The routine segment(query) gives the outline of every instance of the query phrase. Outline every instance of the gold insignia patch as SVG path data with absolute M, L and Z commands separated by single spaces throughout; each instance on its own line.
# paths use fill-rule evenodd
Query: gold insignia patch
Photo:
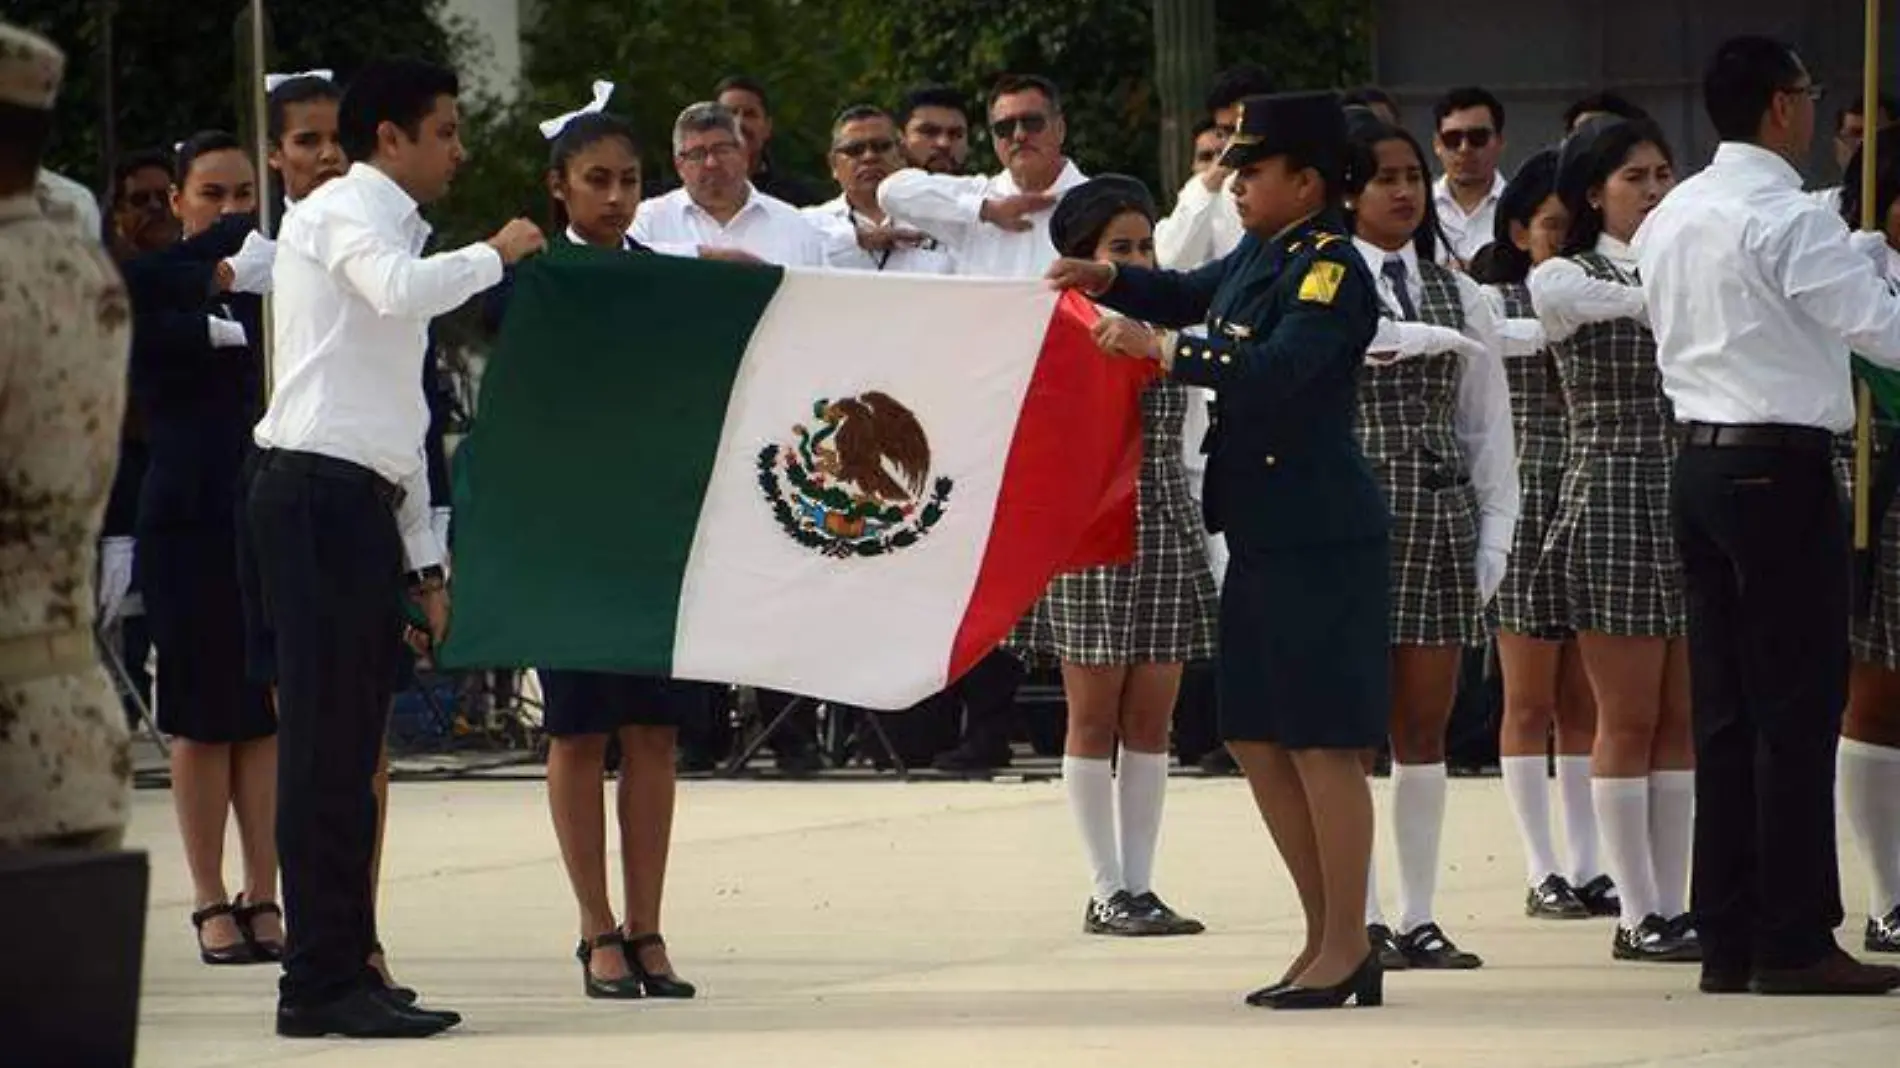
M 1324 260 L 1313 262 L 1301 283 L 1298 293 L 1299 301 L 1328 305 L 1333 302 L 1344 277 L 1345 269 L 1340 263 Z

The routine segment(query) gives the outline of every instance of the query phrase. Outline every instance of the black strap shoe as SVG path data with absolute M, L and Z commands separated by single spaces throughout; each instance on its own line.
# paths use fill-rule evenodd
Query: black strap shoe
M 1106 900 L 1091 899 L 1085 912 L 1084 932 L 1090 934 L 1129 937 L 1143 937 L 1163 933 L 1153 919 L 1143 910 L 1137 906 L 1133 897 L 1126 890 L 1116 892 Z
M 1577 896 L 1592 917 L 1616 917 L 1621 915 L 1620 897 L 1614 883 L 1608 875 L 1600 874 L 1575 889 Z
M 1613 960 L 1653 963 L 1698 963 L 1702 958 L 1699 942 L 1686 941 L 1678 935 L 1671 922 L 1653 914 L 1644 918 L 1636 928 L 1632 929 L 1619 924 L 1613 942 Z
M 1150 922 L 1157 928 L 1155 934 L 1167 936 L 1182 936 L 1197 935 L 1205 932 L 1205 926 L 1201 921 L 1178 914 L 1153 892 L 1149 891 L 1132 897 L 1132 905 L 1138 910 L 1145 913 Z
M 1896 907 L 1882 918 L 1869 918 L 1864 935 L 1864 950 L 1871 953 L 1900 954 L 1900 907 Z
M 585 997 L 594 999 L 631 1000 L 643 998 L 646 993 L 639 971 L 633 960 L 634 954 L 627 949 L 624 935 L 617 929 L 580 941 L 575 954 L 582 967 Z M 596 977 L 591 970 L 591 959 L 596 949 L 616 949 L 622 952 L 630 974 L 617 978 L 607 979 Z
M 628 965 L 640 980 L 647 997 L 666 999 L 693 999 L 696 995 L 696 986 L 672 973 L 656 973 L 647 969 L 640 957 L 640 949 L 651 947 L 665 947 L 665 941 L 658 932 L 627 938 L 624 945 Z
M 235 919 L 237 910 L 228 902 L 220 902 L 192 913 L 190 919 L 196 933 L 202 962 L 208 965 L 246 965 L 264 962 L 254 942 L 246 935 L 243 921 Z M 204 944 L 203 929 L 210 921 L 223 916 L 232 916 L 240 935 L 240 941 L 229 945 L 212 947 Z
M 1591 916 L 1590 911 L 1563 877 L 1553 874 L 1548 876 L 1539 884 L 1528 891 L 1525 908 L 1526 915 L 1534 919 L 1555 920 L 1587 919 Z
M 260 916 L 267 915 L 276 916 L 281 922 L 282 910 L 275 901 L 247 902 L 241 893 L 233 902 L 232 913 L 243 935 L 260 961 L 273 962 L 282 960 L 284 946 L 280 940 L 260 940 L 255 931 L 255 920 Z
M 1476 955 L 1462 950 L 1454 944 L 1436 923 L 1428 923 L 1398 937 L 1398 945 L 1413 969 L 1456 970 L 1470 970 L 1482 967 L 1484 961 Z
M 277 1012 L 276 1029 L 278 1036 L 288 1038 L 320 1038 L 330 1036 L 359 1039 L 382 1038 L 426 1038 L 440 1033 L 455 1025 L 443 1014 L 426 1014 L 394 1004 L 378 990 L 360 985 L 336 1000 L 319 1005 L 291 1007 L 280 1006 Z
M 1410 961 L 1399 944 L 1394 932 L 1385 924 L 1368 924 L 1367 929 L 1368 941 L 1371 949 L 1378 958 L 1380 966 L 1384 971 L 1400 971 L 1409 969 Z

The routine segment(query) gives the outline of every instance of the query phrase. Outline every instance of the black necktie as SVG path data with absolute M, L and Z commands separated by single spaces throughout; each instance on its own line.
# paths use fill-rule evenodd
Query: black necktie
M 1408 274 L 1404 260 L 1399 256 L 1387 256 L 1382 268 L 1382 274 L 1390 282 L 1403 317 L 1409 321 L 1416 321 L 1419 317 L 1416 307 L 1409 292 L 1407 281 Z

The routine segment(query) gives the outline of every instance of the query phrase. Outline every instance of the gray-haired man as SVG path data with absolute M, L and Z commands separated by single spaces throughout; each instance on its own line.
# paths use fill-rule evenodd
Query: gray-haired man
M 825 237 L 791 205 L 756 190 L 747 176 L 748 161 L 738 117 L 718 103 L 702 102 L 687 107 L 675 122 L 673 136 L 674 163 L 683 183 L 679 189 L 640 204 L 631 232 L 632 239 L 664 253 L 707 256 L 709 250 L 738 250 L 768 263 L 785 266 L 826 267 Z

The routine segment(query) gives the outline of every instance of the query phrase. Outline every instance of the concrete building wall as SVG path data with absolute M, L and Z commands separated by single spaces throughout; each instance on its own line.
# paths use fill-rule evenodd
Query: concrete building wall
M 445 0 L 444 20 L 459 20 L 475 31 L 481 46 L 475 59 L 461 73 L 473 91 L 486 95 L 512 96 L 522 65 L 521 36 L 522 10 L 525 0 Z

